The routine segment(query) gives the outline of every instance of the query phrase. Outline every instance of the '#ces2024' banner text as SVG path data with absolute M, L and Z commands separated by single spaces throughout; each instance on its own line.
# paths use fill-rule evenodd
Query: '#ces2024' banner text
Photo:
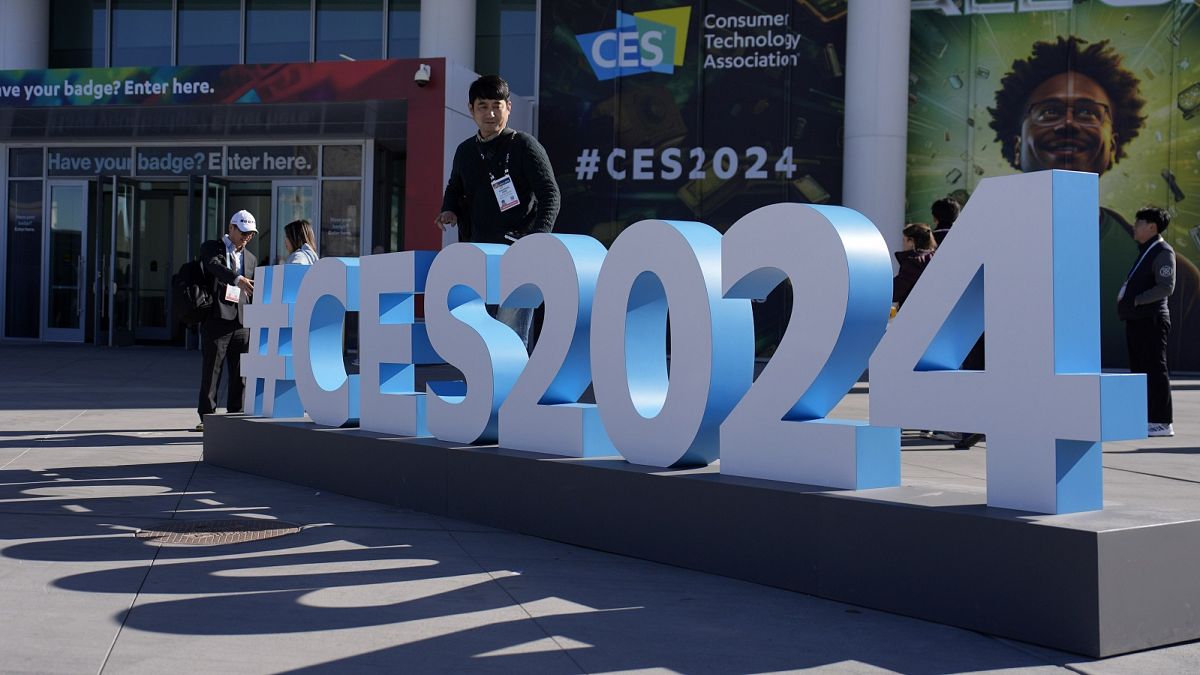
M 749 210 L 781 201 L 834 205 L 841 202 L 843 100 L 847 2 L 843 0 L 711 0 L 706 2 L 627 0 L 611 3 L 565 0 L 542 6 L 539 136 L 552 161 L 564 199 L 555 231 L 588 234 L 608 244 L 629 224 L 647 218 L 701 220 L 723 232 Z M 789 293 L 786 287 L 755 307 L 760 355 L 772 351 L 781 331 Z

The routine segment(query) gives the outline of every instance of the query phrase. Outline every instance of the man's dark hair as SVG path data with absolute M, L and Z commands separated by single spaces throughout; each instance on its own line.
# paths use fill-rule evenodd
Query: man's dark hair
M 1088 45 L 1088 41 L 1074 36 L 1058 36 L 1055 42 L 1039 41 L 1033 45 L 1033 52 L 1029 58 L 1015 60 L 1010 71 L 1001 79 L 1001 87 L 995 95 L 995 107 L 988 109 L 993 118 L 989 126 L 996 132 L 996 140 L 1001 143 L 1001 154 L 1013 167 L 1019 169 L 1016 154 L 1016 140 L 1021 134 L 1022 123 L 1027 113 L 1027 100 L 1032 91 L 1051 77 L 1067 72 L 1086 75 L 1102 87 L 1108 95 L 1112 104 L 1113 128 L 1116 138 L 1114 163 L 1125 156 L 1124 146 L 1137 136 L 1145 118 L 1140 113 L 1146 101 L 1138 95 L 1139 79 L 1122 66 L 1122 57 L 1104 40 Z
M 1171 217 L 1168 211 L 1160 207 L 1146 206 L 1136 212 L 1135 219 L 1142 220 L 1155 224 L 1158 233 L 1162 233 L 1169 225 Z
M 471 84 L 469 90 L 469 104 L 473 105 L 479 99 L 509 101 L 511 92 L 508 83 L 497 75 L 485 75 L 480 77 Z
M 956 220 L 960 212 L 960 206 L 958 202 L 952 198 L 948 197 L 944 197 L 935 201 L 931 206 L 931 214 L 938 228 L 949 228 Z

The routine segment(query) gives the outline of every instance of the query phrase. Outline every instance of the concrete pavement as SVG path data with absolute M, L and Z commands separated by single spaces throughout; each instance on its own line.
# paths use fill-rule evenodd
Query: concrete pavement
M 638 671 L 722 673 L 793 671 L 951 673 L 1017 669 L 1106 673 L 1200 672 L 1200 642 L 1102 660 L 1091 660 L 980 634 L 743 582 L 550 542 L 210 467 L 200 463 L 200 435 L 192 433 L 199 354 L 176 349 L 135 347 L 121 349 L 0 343 L 0 606 L 0 672 L 126 673 L 131 672 L 488 672 L 557 673 Z M 1200 512 L 1200 381 L 1176 381 L 1177 438 L 1105 444 L 1106 497 L 1114 505 L 1151 490 L 1165 509 Z M 298 534 L 250 543 L 207 547 L 157 547 L 132 535 L 165 520 L 275 518 L 305 526 Z M 948 445 L 905 439 L 904 483 L 982 491 L 985 448 L 953 452 Z M 835 412 L 849 416 L 866 414 L 865 388 L 857 387 Z

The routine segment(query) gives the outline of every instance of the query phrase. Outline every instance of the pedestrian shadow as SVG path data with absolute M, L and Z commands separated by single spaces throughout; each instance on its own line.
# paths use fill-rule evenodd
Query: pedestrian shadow
M 123 654 L 161 649 L 161 636 L 295 636 L 337 633 L 345 648 L 312 646 L 310 665 L 292 672 L 335 673 L 381 669 L 410 671 L 587 672 L 658 668 L 681 672 L 739 672 L 789 670 L 847 664 L 915 674 L 1039 666 L 1045 661 L 981 635 L 804 595 L 499 531 L 482 531 L 445 521 L 433 528 L 429 516 L 340 497 L 324 497 L 313 514 L 330 520 L 307 522 L 299 534 L 234 545 L 202 547 L 155 547 L 135 538 L 134 529 L 153 526 L 164 496 L 96 496 L 93 512 L 0 518 L 0 562 L 71 563 L 71 572 L 52 578 L 53 589 L 79 595 L 83 606 L 96 606 L 87 596 L 140 593 L 134 608 L 104 617 L 123 630 L 108 664 L 120 670 Z M 215 469 L 205 477 L 221 487 L 200 491 L 184 463 L 0 471 L 0 500 L 18 499 L 43 486 L 68 485 L 76 489 L 147 485 L 170 492 L 176 504 L 219 503 L 214 513 L 168 511 L 163 518 L 296 517 L 271 507 L 270 496 L 288 494 L 293 502 L 313 490 Z M 145 515 L 98 515 L 108 499 L 146 501 Z M 391 642 L 380 643 L 377 631 L 355 643 L 353 629 L 393 627 Z M 974 650 L 942 649 L 948 635 L 976 643 Z M 206 666 L 220 670 L 220 658 L 241 658 L 216 654 Z M 103 563 L 104 569 L 80 570 L 78 563 Z M 361 522 L 365 512 L 386 516 Z
M 8 439 L 0 440 L 0 449 L 37 447 L 46 448 L 59 447 L 80 448 L 129 447 L 200 444 L 203 438 L 187 429 L 151 429 L 141 433 L 115 432 L 111 430 L 72 430 L 9 432 L 0 432 L 0 437 L 8 436 Z
M 1105 450 L 1105 454 L 1122 455 L 1145 454 L 1172 454 L 1193 455 L 1200 454 L 1200 447 L 1168 447 L 1144 447 L 1131 450 L 1117 449 Z

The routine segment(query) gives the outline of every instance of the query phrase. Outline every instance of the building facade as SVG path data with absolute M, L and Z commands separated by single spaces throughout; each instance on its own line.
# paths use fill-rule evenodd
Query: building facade
M 0 197 L 6 205 L 3 216 L 4 291 L 0 300 L 0 334 L 3 338 L 121 344 L 182 340 L 184 331 L 171 319 L 170 277 L 205 239 L 219 236 L 229 213 L 246 208 L 259 218 L 260 235 L 254 245 L 261 261 L 274 262 L 286 254 L 280 228 L 289 221 L 307 217 L 315 226 L 321 255 L 350 256 L 442 244 L 432 227 L 421 228 L 438 210 L 447 149 L 470 133 L 464 98 L 472 67 L 505 74 L 519 95 L 535 92 L 535 3 L 500 0 L 433 2 L 408 1 L 240 0 L 19 0 L 0 4 L 5 37 L 0 55 Z M 527 96 L 514 120 L 529 124 L 532 109 Z M 424 34 L 428 53 L 442 58 L 418 59 Z M 422 70 L 429 75 L 423 83 L 413 78 Z
M 624 0 L 525 0 L 6 0 L 0 8 L 0 189 L 5 291 L 0 296 L 0 338 L 108 343 L 181 339 L 170 319 L 169 276 L 233 209 L 248 208 L 266 225 L 256 246 L 261 260 L 279 260 L 281 225 L 296 216 L 313 220 L 323 256 L 442 246 L 432 221 L 454 146 L 475 131 L 466 109 L 466 89 L 475 73 L 498 72 L 514 86 L 514 127 L 536 133 L 547 148 L 564 195 L 557 229 L 611 241 L 632 222 L 649 217 L 698 220 L 723 231 L 751 209 L 779 201 L 848 205 L 871 218 L 894 250 L 906 221 L 929 221 L 929 204 L 947 195 L 965 204 L 981 179 L 1049 167 L 1100 173 L 1102 347 L 1105 366 L 1124 366 L 1124 338 L 1112 301 L 1136 250 L 1127 228 L 1132 213 L 1148 202 L 1167 207 L 1177 218 L 1166 236 L 1182 258 L 1180 287 L 1170 302 L 1174 325 L 1169 352 L 1172 368 L 1200 372 L 1200 224 L 1188 195 L 1200 189 L 1200 136 L 1193 131 L 1200 100 L 1200 8 L 1189 0 Z M 1087 76 L 1106 92 L 1089 124 L 1067 114 L 1061 127 L 1030 118 L 1025 83 L 1031 68 L 1055 81 Z M 787 324 L 792 290 L 785 285 L 756 306 L 762 355 L 769 354 Z M 433 76 L 418 88 L 412 77 L 425 66 Z M 1072 138 L 1052 148 L 1057 128 Z

